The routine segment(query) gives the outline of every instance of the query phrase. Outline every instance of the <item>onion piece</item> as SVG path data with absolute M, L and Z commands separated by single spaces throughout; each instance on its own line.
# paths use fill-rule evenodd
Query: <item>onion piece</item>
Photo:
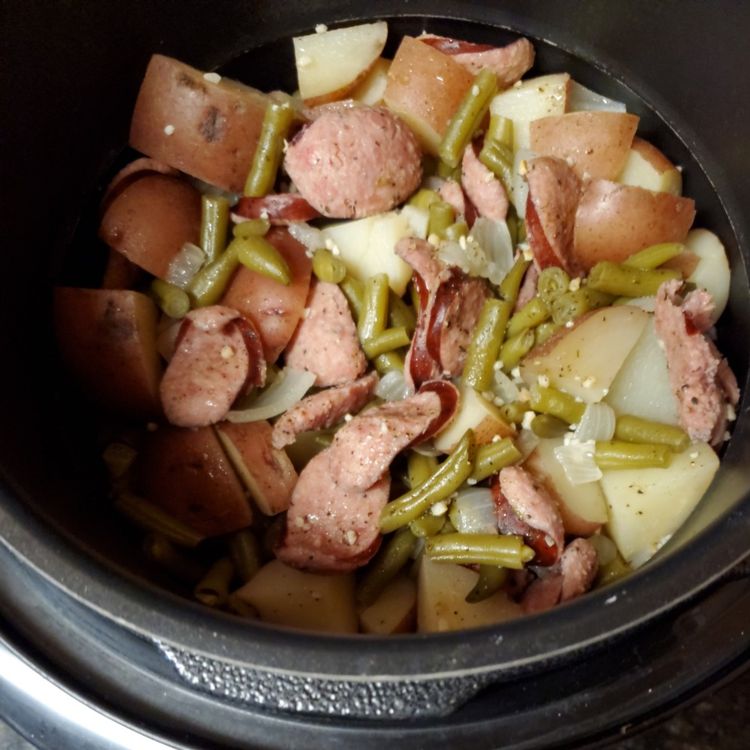
M 192 279 L 205 262 L 206 257 L 204 251 L 198 246 L 190 242 L 186 242 L 170 262 L 166 277 L 166 281 L 184 290 L 188 287 Z
M 518 387 L 508 375 L 498 368 L 493 370 L 493 381 L 492 390 L 495 396 L 501 399 L 504 404 L 510 403 L 519 400 L 520 392 Z
M 525 171 L 521 169 L 521 162 L 527 162 L 536 157 L 536 153 L 526 148 L 519 148 L 515 153 L 511 186 L 511 193 L 509 197 L 515 207 L 518 217 L 524 219 L 525 215 L 528 192 L 528 186 L 525 176 Z
M 613 408 L 605 403 L 592 403 L 587 405 L 579 423 L 573 434 L 573 440 L 583 443 L 589 441 L 607 441 L 612 440 L 615 430 L 616 417 Z
M 599 480 L 602 476 L 602 472 L 594 460 L 595 444 L 593 440 L 582 442 L 573 440 L 561 446 L 555 447 L 554 452 L 555 456 L 562 467 L 569 482 L 574 485 L 579 485 Z
M 540 438 L 530 429 L 526 428 L 522 428 L 518 433 L 514 441 L 515 445 L 522 455 L 521 464 L 534 451 L 540 442 Z
M 645 311 L 650 313 L 655 311 L 656 295 L 633 298 L 626 301 L 625 304 L 637 307 Z
M 375 395 L 387 401 L 398 401 L 408 397 L 414 394 L 414 388 L 407 383 L 403 372 L 396 370 L 392 370 L 381 377 L 374 391 Z
M 226 420 L 233 423 L 243 423 L 264 420 L 278 415 L 286 411 L 302 399 L 315 381 L 315 374 L 304 370 L 296 370 L 285 367 L 279 374 L 272 384 L 262 392 L 249 408 L 243 410 L 229 411 L 226 416 Z
M 626 106 L 624 103 L 610 99 L 587 88 L 572 79 L 569 87 L 567 112 L 588 111 L 604 111 L 620 113 L 626 113 Z
M 487 488 L 474 488 L 459 491 L 450 508 L 449 517 L 451 522 L 459 533 L 470 533 L 493 534 L 499 533 L 497 515 L 494 501 L 491 490 Z
M 604 566 L 614 561 L 617 555 L 617 548 L 613 541 L 608 537 L 600 533 L 596 533 L 589 537 L 588 540 L 596 550 L 598 561 L 600 566 Z
M 321 248 L 325 247 L 325 239 L 322 232 L 318 229 L 309 225 L 305 222 L 291 222 L 287 228 L 290 235 L 296 240 L 307 248 L 311 252 Z

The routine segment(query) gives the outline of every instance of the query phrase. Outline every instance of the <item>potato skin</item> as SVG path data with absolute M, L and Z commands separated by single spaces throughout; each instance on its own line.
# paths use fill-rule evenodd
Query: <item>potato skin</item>
M 217 83 L 207 80 L 202 72 L 177 60 L 161 55 L 152 55 L 136 103 L 130 130 L 130 145 L 138 151 L 211 184 L 232 192 L 241 192 L 249 171 L 269 97 L 258 90 L 228 79 L 222 79 Z

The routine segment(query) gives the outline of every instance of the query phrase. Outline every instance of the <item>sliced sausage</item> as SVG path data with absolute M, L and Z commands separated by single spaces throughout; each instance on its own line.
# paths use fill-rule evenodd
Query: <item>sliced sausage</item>
M 222 420 L 238 396 L 247 391 L 250 386 L 261 386 L 265 381 L 265 364 L 259 337 L 252 324 L 231 308 L 216 305 L 193 311 L 186 316 L 181 326 L 176 348 L 160 385 L 161 402 L 168 421 L 175 425 L 185 427 L 198 427 L 213 424 Z
M 473 203 L 467 197 L 461 185 L 456 180 L 446 180 L 439 188 L 440 198 L 451 205 L 458 216 L 463 216 L 470 229 L 472 227 L 477 217 L 477 210 Z
M 715 309 L 715 305 L 711 295 L 706 289 L 696 289 L 687 295 L 682 304 L 682 310 L 686 320 L 698 331 L 702 333 L 711 328 L 713 324 L 712 321 Z
M 428 293 L 436 288 L 444 274 L 446 267 L 437 255 L 436 248 L 427 241 L 416 238 L 402 238 L 395 245 L 394 252 L 411 267 L 421 278 Z
M 320 216 L 319 212 L 309 204 L 307 200 L 300 195 L 292 193 L 270 194 L 260 198 L 242 197 L 233 209 L 233 214 L 237 217 L 242 219 L 267 218 L 272 225 L 287 225 L 293 222 L 309 221 Z
M 500 221 L 505 220 L 509 206 L 509 202 L 503 185 L 497 178 L 477 157 L 474 145 L 470 143 L 465 149 L 461 166 L 461 176 L 463 189 L 480 216 Z
M 704 303 L 691 300 L 692 291 L 683 301 L 679 296 L 680 281 L 674 280 L 663 284 L 657 294 L 655 312 L 655 330 L 665 349 L 671 388 L 677 400 L 680 423 L 693 440 L 707 441 L 716 446 L 722 442 L 726 427 L 727 403 L 736 406 L 738 393 L 736 381 L 728 365 L 711 341 L 694 325 L 687 311 L 704 309 Z
M 421 180 L 421 151 L 411 130 L 396 115 L 381 107 L 358 106 L 327 111 L 300 132 L 288 147 L 284 163 L 287 171 L 302 196 L 324 216 L 339 218 L 359 218 L 387 211 L 404 201 L 418 186 Z
M 328 428 L 342 420 L 346 414 L 358 412 L 370 399 L 378 382 L 378 375 L 373 372 L 353 382 L 324 390 L 303 399 L 288 410 L 276 421 L 273 428 L 272 443 L 274 447 L 279 449 L 294 442 L 298 434 L 306 431 Z
M 539 272 L 536 266 L 532 264 L 528 268 L 524 276 L 516 301 L 514 308 L 514 313 L 523 308 L 528 302 L 536 296 Z
M 306 310 L 286 351 L 286 364 L 292 368 L 308 370 L 316 375 L 316 385 L 323 387 L 349 382 L 359 377 L 366 370 L 366 359 L 360 345 L 356 327 L 346 297 L 336 284 L 316 281 L 312 285 Z

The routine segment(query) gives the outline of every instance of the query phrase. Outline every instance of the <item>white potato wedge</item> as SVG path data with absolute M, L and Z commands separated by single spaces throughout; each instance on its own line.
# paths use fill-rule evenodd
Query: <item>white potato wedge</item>
M 416 608 L 417 598 L 415 581 L 404 575 L 396 578 L 388 584 L 375 602 L 360 613 L 359 618 L 361 631 L 365 633 L 385 635 L 397 633 L 413 632 L 416 621 Z
M 623 184 L 638 187 L 658 192 L 666 192 L 679 197 L 682 192 L 682 175 L 672 162 L 668 160 L 662 152 L 650 143 L 636 136 L 629 151 L 624 165 L 616 181 Z
M 689 231 L 685 244 L 688 250 L 698 258 L 698 262 L 691 274 L 687 277 L 687 281 L 694 283 L 697 287 L 706 289 L 711 295 L 715 304 L 715 309 L 711 317 L 712 322 L 716 322 L 724 310 L 728 301 L 730 282 L 730 270 L 724 246 L 714 233 L 705 229 L 697 229 Z
M 514 149 L 530 148 L 529 122 L 540 118 L 556 115 L 563 115 L 566 111 L 571 79 L 568 73 L 561 73 L 542 76 L 526 80 L 500 93 L 492 99 L 489 112 L 513 119 L 514 129 Z
M 608 504 L 610 520 L 607 529 L 625 561 L 637 568 L 651 558 L 689 516 L 708 488 L 719 465 L 719 460 L 714 451 L 705 443 L 696 443 L 683 452 L 675 455 L 669 467 L 642 469 L 605 471 L 601 483 Z
M 294 38 L 293 42 L 300 95 L 308 106 L 313 106 L 343 98 L 365 77 L 382 52 L 387 38 L 387 23 L 381 22 L 352 26 Z
M 528 385 L 536 384 L 540 376 L 546 376 L 552 386 L 579 398 L 586 403 L 599 402 L 606 394 L 627 356 L 640 337 L 648 320 L 648 313 L 635 307 L 626 305 L 599 309 L 582 319 L 572 329 L 564 329 L 541 346 L 532 350 L 521 363 L 521 376 Z
M 235 592 L 234 596 L 253 607 L 265 622 L 319 632 L 354 633 L 359 629 L 354 601 L 354 574 L 321 575 L 304 572 L 285 565 L 276 559 L 264 566 L 250 581 Z
M 367 105 L 374 106 L 382 103 L 384 98 L 386 88 L 388 81 L 388 72 L 390 67 L 391 61 L 384 58 L 378 58 L 364 78 L 361 81 L 350 93 L 350 98 Z
M 494 436 L 498 435 L 502 438 L 515 434 L 515 429 L 504 420 L 498 408 L 470 387 L 460 386 L 460 392 L 459 411 L 447 427 L 434 438 L 434 445 L 438 450 L 449 453 L 461 439 L 467 429 L 473 429 L 478 446 L 491 442 Z
M 558 502 L 566 532 L 580 536 L 588 536 L 596 532 L 608 519 L 606 503 L 599 481 L 575 485 L 570 483 L 561 464 L 555 456 L 554 449 L 564 443 L 562 438 L 542 439 L 527 460 L 526 465 L 534 474 L 544 480 L 546 485 Z
M 418 586 L 417 619 L 417 630 L 422 633 L 451 631 L 500 623 L 521 616 L 521 607 L 510 599 L 505 592 L 501 590 L 485 600 L 475 603 L 467 603 L 464 599 L 474 586 L 478 578 L 478 573 L 463 566 L 447 563 L 432 561 L 424 554 L 420 563 Z

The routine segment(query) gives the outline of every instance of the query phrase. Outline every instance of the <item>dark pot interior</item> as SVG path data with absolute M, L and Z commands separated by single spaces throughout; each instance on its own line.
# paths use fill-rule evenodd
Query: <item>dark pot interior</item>
M 215 69 L 263 89 L 295 87 L 290 37 L 316 25 L 376 17 L 390 19 L 391 37 L 427 30 L 481 42 L 504 43 L 520 31 L 538 42 L 537 74 L 567 69 L 581 83 L 627 103 L 641 118 L 640 131 L 684 169 L 684 193 L 697 199 L 697 225 L 715 230 L 726 244 L 733 272 L 731 300 L 719 331 L 719 342 L 746 393 L 750 328 L 747 262 L 750 153 L 746 146 L 746 126 L 750 116 L 750 91 L 742 73 L 745 54 L 738 30 L 750 30 L 750 8 L 733 3 L 663 2 L 596 3 L 412 1 L 328 3 L 326 2 L 178 2 L 110 4 L 19 4 L 12 14 L 4 7 L 1 126 L 6 195 L 5 267 L 0 298 L 3 354 L 0 453 L 4 486 L 0 520 L 5 543 L 51 579 L 97 610 L 139 631 L 196 650 L 258 665 L 325 674 L 457 674 L 534 666 L 626 631 L 698 592 L 748 553 L 750 428 L 743 408 L 716 481 L 696 513 L 656 560 L 626 581 L 547 614 L 472 633 L 394 639 L 312 637 L 212 615 L 153 584 L 169 585 L 140 561 L 138 535 L 109 512 L 103 476 L 95 455 L 93 413 L 58 366 L 50 325 L 50 290 L 57 281 L 94 284 L 98 270 L 93 227 L 102 184 L 122 160 L 131 108 L 149 55 L 157 50 L 203 69 Z

